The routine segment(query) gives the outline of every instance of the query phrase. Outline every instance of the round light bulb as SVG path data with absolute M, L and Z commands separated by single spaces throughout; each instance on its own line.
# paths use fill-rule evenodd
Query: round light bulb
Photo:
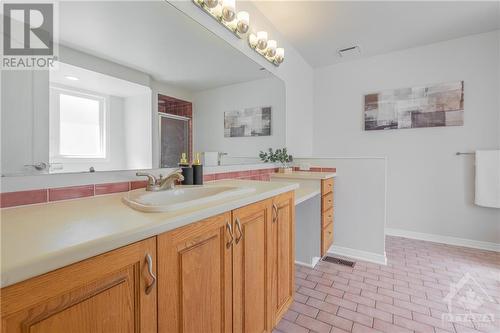
M 266 31 L 260 31 L 258 32 L 257 33 L 257 47 L 261 50 L 265 50 L 267 46 L 267 43 L 268 35 Z
M 277 44 L 276 40 L 269 40 L 267 43 L 266 55 L 271 58 L 275 56 L 276 52 Z
M 235 0 L 223 0 L 222 3 L 222 16 L 224 20 L 224 21 L 229 22 L 233 21 L 235 17 Z
M 249 25 L 249 13 L 245 11 L 240 11 L 242 12 L 238 12 L 237 17 L 237 31 L 242 34 L 244 34 L 248 31 Z
M 207 7 L 211 9 L 217 6 L 218 4 L 218 0 L 203 0 L 203 2 Z
M 277 48 L 276 51 L 274 59 L 275 59 L 278 64 L 282 63 L 284 59 L 284 48 Z

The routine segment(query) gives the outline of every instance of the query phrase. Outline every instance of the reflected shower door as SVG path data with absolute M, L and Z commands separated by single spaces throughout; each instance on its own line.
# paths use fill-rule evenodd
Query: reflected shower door
M 189 119 L 190 118 L 165 114 L 160 114 L 160 168 L 174 167 L 178 166 L 182 153 L 188 154 L 189 144 Z

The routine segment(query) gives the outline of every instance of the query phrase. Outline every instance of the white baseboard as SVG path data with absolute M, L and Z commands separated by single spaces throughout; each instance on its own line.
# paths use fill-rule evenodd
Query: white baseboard
M 387 265 L 387 259 L 385 253 L 382 255 L 371 252 L 364 251 L 355 249 L 332 245 L 328 251 L 328 253 L 333 255 L 342 256 L 355 259 L 374 263 L 382 265 Z
M 315 269 L 314 268 L 321 258 L 319 257 L 313 257 L 312 262 L 310 263 L 306 263 L 301 261 L 297 261 L 296 259 L 295 263 L 297 265 L 307 267 L 313 269 Z
M 395 236 L 407 238 L 427 241 L 459 246 L 479 249 L 500 252 L 500 244 L 496 243 L 480 241 L 468 239 L 424 233 L 417 232 L 391 228 L 385 228 L 385 234 L 391 236 Z
M 297 265 L 310 268 L 312 269 L 315 267 L 312 264 L 306 263 L 299 261 L 296 260 L 295 263 Z

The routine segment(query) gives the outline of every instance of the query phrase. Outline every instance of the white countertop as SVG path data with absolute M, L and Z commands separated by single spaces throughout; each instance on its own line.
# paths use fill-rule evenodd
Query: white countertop
M 320 181 L 331 178 L 336 177 L 336 173 L 328 172 L 295 171 L 289 173 L 276 173 L 270 174 L 271 181 L 276 182 L 290 182 L 297 183 L 300 187 L 295 190 L 295 206 L 303 202 L 316 196 L 321 194 L 321 185 Z
M 321 194 L 321 190 L 317 188 L 303 187 L 301 185 L 301 187 L 295 190 L 295 205 L 297 205 L 316 196 Z
M 322 172 L 300 171 L 292 171 L 294 172 L 286 173 L 275 173 L 271 174 L 271 178 L 275 178 L 296 179 L 319 180 L 329 179 L 330 178 L 336 177 L 336 173 L 334 172 Z
M 197 221 L 299 188 L 299 184 L 279 182 L 264 182 L 240 180 L 222 180 L 208 183 L 205 186 L 216 185 L 241 186 L 254 187 L 257 191 L 217 201 L 191 208 L 168 213 L 142 213 L 128 207 L 120 200 L 126 193 L 107 195 L 35 205 L 1 209 L 1 288 L 102 253 L 121 247 Z

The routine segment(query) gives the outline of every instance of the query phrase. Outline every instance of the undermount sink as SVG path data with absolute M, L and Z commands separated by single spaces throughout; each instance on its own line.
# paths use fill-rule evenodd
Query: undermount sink
M 131 208 L 144 212 L 170 212 L 205 204 L 213 201 L 230 198 L 236 196 L 249 193 L 254 192 L 256 188 L 246 187 L 220 186 L 210 186 L 205 185 L 201 186 L 178 186 L 173 189 L 169 190 L 154 192 L 148 192 L 143 190 L 131 192 L 126 196 L 122 198 L 122 201 Z

